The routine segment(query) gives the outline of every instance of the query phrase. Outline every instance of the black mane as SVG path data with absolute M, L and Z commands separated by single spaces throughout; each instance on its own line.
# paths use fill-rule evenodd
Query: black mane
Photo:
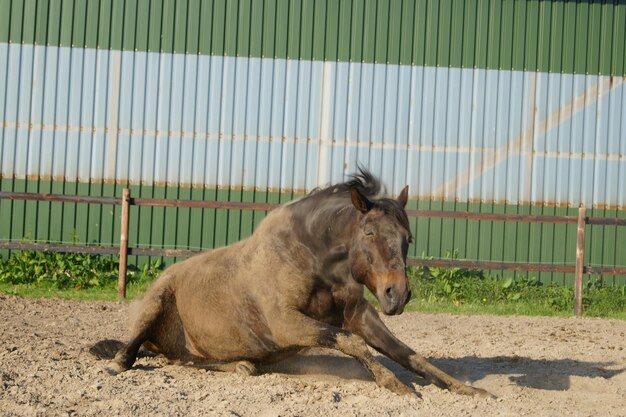
M 366 169 L 358 166 L 358 173 L 351 175 L 346 182 L 332 185 L 322 188 L 317 188 L 308 193 L 306 197 L 336 195 L 340 195 L 346 193 L 350 193 L 352 188 L 357 188 L 361 193 L 363 195 L 369 198 L 377 198 L 381 194 L 382 188 L 381 181 L 377 178 Z
M 359 167 L 358 173 L 351 175 L 347 181 L 319 189 L 315 189 L 298 201 L 310 214 L 317 213 L 331 216 L 335 216 L 340 212 L 344 212 L 347 206 L 352 207 L 351 196 L 351 191 L 354 187 L 364 196 L 373 203 L 373 209 L 377 209 L 381 210 L 388 215 L 394 216 L 397 220 L 406 230 L 410 232 L 410 228 L 409 221 L 403 206 L 395 199 L 384 196 L 384 190 L 379 179 L 365 168 Z
M 376 198 L 381 193 L 382 187 L 380 181 L 367 170 L 363 168 L 359 167 L 359 171 L 357 174 L 353 174 L 347 182 L 336 186 L 342 187 L 349 191 L 353 188 L 357 188 L 363 195 L 369 198 Z

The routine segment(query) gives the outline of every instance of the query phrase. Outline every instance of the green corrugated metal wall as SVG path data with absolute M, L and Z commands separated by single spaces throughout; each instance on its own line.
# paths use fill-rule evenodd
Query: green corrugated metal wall
M 197 54 L 342 61 L 597 74 L 626 76 L 626 6 L 625 2 L 501 1 L 351 1 L 242 0 L 238 1 L 69 1 L 0 0 L 0 43 L 11 43 Z M 575 226 L 464 221 L 456 220 L 422 219 L 413 221 L 417 238 L 411 255 L 443 256 L 447 250 L 459 249 L 461 257 L 470 259 L 565 263 L 574 262 Z M 131 245 L 186 248 L 210 248 L 227 244 L 249 235 L 264 214 L 248 212 L 134 207 L 131 211 Z M 1 201 L 0 208 L 4 221 L 0 222 L 0 238 L 18 240 L 26 237 L 44 241 L 73 241 L 107 244 L 119 241 L 119 208 L 68 204 Z M 135 197 L 282 202 L 290 200 L 295 194 L 157 186 L 130 186 Z M 56 182 L 45 179 L 20 180 L 3 178 L 1 190 L 93 195 L 119 196 L 125 184 Z M 588 229 L 587 248 L 591 264 L 612 264 L 623 258 L 621 242 L 626 242 L 626 228 L 594 226 Z M 482 203 L 424 201 L 411 203 L 411 208 L 542 214 L 576 214 L 574 209 L 541 206 L 537 207 Z M 592 209 L 591 216 L 626 217 L 625 211 Z M 544 274 L 541 279 L 567 284 L 569 278 L 561 274 Z M 613 282 L 624 284 L 623 276 Z
M 389 63 L 396 64 L 614 75 L 626 75 L 625 45 L 626 31 L 626 6 L 625 2 L 516 0 L 491 1 L 435 0 L 321 0 L 157 1 L 1 0 L 0 5 L 0 42 L 25 43 L 41 45 L 215 55 L 287 58 L 294 59 Z

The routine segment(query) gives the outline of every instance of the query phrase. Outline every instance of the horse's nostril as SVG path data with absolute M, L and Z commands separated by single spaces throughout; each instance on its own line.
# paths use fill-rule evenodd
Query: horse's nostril
M 393 297 L 393 287 L 389 286 L 391 287 L 386 288 L 385 292 L 385 296 L 389 299 L 391 300 Z

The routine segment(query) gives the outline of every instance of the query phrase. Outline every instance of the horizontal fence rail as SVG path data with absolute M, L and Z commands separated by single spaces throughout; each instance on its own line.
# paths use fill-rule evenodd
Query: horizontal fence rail
M 101 255 L 119 254 L 119 248 L 115 247 L 100 246 L 94 245 L 85 245 L 63 244 L 48 243 L 48 244 L 32 242 L 22 242 L 0 242 L 0 250 L 25 250 L 48 252 L 75 253 L 102 254 Z
M 65 195 L 41 193 L 17 192 L 0 192 L 0 199 L 17 200 L 38 201 L 57 202 L 74 203 L 97 204 L 105 204 L 122 205 L 122 199 L 115 197 L 85 196 Z
M 129 209 L 130 205 L 141 206 L 271 211 L 281 204 L 244 202 L 201 201 L 143 198 L 134 198 L 130 196 L 130 190 L 125 188 L 122 198 L 112 197 L 82 196 L 19 192 L 0 192 L 0 199 L 92 204 L 109 204 L 122 206 L 122 217 L 120 237 L 120 247 L 26 242 L 0 242 L 0 250 L 29 250 L 49 252 L 83 253 L 108 255 L 120 254 L 120 270 L 118 288 L 119 299 L 126 297 L 126 281 L 127 259 L 129 255 L 138 256 L 191 257 L 204 251 L 196 250 L 128 247 Z M 455 212 L 424 210 L 406 210 L 408 217 L 421 217 L 486 221 L 521 222 L 542 222 L 560 224 L 578 224 L 576 265 L 485 261 L 477 261 L 450 259 L 423 259 L 411 258 L 406 261 L 409 266 L 459 268 L 497 270 L 569 273 L 575 274 L 575 314 L 580 317 L 582 313 L 582 274 L 615 275 L 626 275 L 626 267 L 592 266 L 584 266 L 584 230 L 586 225 L 599 225 L 626 226 L 626 218 L 587 217 L 585 208 L 579 208 L 579 216 L 560 216 L 495 213 Z
M 408 259 L 407 263 L 412 266 L 442 267 L 449 268 L 460 268 L 475 269 L 498 270 L 520 271 L 541 272 L 575 273 L 575 266 L 573 265 L 509 262 L 489 261 L 478 261 L 447 259 L 416 259 Z M 583 271 L 586 274 L 611 275 L 626 275 L 626 267 L 584 266 Z
M 245 210 L 255 210 L 270 211 L 280 206 L 280 204 L 265 203 L 245 202 L 211 201 L 174 200 L 170 199 L 136 198 L 131 198 L 131 205 L 143 206 L 187 208 L 199 208 L 222 209 Z

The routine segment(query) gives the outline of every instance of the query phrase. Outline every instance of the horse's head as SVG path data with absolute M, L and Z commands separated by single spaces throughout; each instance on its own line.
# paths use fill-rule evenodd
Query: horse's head
M 352 275 L 357 282 L 366 286 L 377 298 L 384 314 L 389 315 L 401 314 L 411 295 L 409 284 L 406 274 L 406 262 L 407 252 L 411 237 L 407 215 L 404 208 L 408 197 L 408 187 L 407 185 L 396 199 L 384 199 L 370 200 L 356 187 L 352 187 L 351 192 L 352 203 L 361 214 L 358 218 L 358 222 L 353 235 L 349 258 Z

